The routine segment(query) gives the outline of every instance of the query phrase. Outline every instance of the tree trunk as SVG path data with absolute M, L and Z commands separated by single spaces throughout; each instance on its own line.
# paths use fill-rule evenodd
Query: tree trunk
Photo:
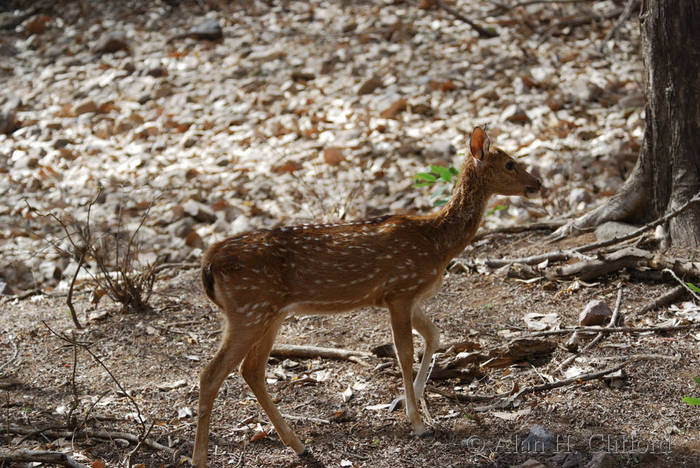
M 700 190 L 700 2 L 696 0 L 645 0 L 641 12 L 642 47 L 646 70 L 646 127 L 641 158 L 646 158 L 651 176 L 649 211 L 652 216 L 659 216 L 685 202 Z M 669 232 L 673 244 L 696 247 L 700 246 L 700 206 L 696 205 L 670 221 Z
M 636 166 L 620 191 L 605 204 L 558 231 L 562 234 L 596 225 L 609 220 L 644 222 L 661 216 L 686 202 L 700 190 L 700 0 L 643 0 L 640 12 L 643 60 L 645 65 L 646 127 L 641 151 Z M 667 228 L 674 246 L 700 248 L 700 204 L 696 203 L 671 221 Z

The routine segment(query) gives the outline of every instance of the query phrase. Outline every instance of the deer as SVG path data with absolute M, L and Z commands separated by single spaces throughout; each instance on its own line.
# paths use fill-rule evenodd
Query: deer
M 295 225 L 246 232 L 213 244 L 203 255 L 201 273 L 203 289 L 210 300 L 218 306 L 225 320 L 219 348 L 200 374 L 197 426 L 192 461 L 197 468 L 206 467 L 210 420 L 213 404 L 222 382 L 237 367 L 284 444 L 300 455 L 305 453 L 305 446 L 285 421 L 266 389 L 265 367 L 281 323 L 291 314 L 331 314 L 371 306 L 388 309 L 394 345 L 402 377 L 406 415 L 416 436 L 425 437 L 431 434 L 422 421 L 416 403 L 423 396 L 433 355 L 440 346 L 440 330 L 424 313 L 422 304 L 439 291 L 448 263 L 462 252 L 475 235 L 490 197 L 495 194 L 529 196 L 541 191 L 541 182 L 505 152 L 491 145 L 483 128 L 475 127 L 470 138 L 471 157 L 467 156 L 449 201 L 437 211 L 426 215 L 396 214 L 340 223 Z M 416 330 L 424 340 L 424 351 L 414 380 L 413 375 L 414 350 L 412 330 Z

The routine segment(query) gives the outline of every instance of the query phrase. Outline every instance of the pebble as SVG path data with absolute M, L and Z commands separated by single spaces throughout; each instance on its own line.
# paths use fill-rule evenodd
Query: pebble
M 579 316 L 579 324 L 582 326 L 586 326 L 603 325 L 607 324 L 612 316 L 612 312 L 607 304 L 600 300 L 591 300 L 585 307 Z

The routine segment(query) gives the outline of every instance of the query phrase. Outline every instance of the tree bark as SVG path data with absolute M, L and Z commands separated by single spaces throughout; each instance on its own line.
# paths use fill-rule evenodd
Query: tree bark
M 560 236 L 612 220 L 642 223 L 661 216 L 686 202 L 700 191 L 700 26 L 700 2 L 696 0 L 643 0 L 640 13 L 643 58 L 645 67 L 646 127 L 638 160 L 630 176 L 619 192 L 603 205 L 557 231 L 554 235 Z M 694 248 L 700 247 L 700 204 L 696 204 L 671 220 L 667 228 L 673 245 Z
M 700 3 L 696 0 L 644 0 L 641 11 L 642 48 L 646 70 L 646 127 L 640 159 L 645 159 L 651 176 L 650 198 L 647 212 L 653 217 L 657 217 L 685 202 L 700 190 Z M 696 205 L 670 221 L 669 232 L 673 244 L 696 247 L 700 246 L 700 206 Z

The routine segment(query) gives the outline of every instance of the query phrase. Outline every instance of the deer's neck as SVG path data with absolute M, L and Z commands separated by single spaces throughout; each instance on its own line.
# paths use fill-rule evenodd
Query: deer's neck
M 434 215 L 435 237 L 440 240 L 440 252 L 446 256 L 448 261 L 461 253 L 475 235 L 482 218 L 486 205 L 491 194 L 487 187 L 483 172 L 484 167 L 478 167 L 476 161 L 469 156 L 464 164 L 450 200 L 439 212 Z

